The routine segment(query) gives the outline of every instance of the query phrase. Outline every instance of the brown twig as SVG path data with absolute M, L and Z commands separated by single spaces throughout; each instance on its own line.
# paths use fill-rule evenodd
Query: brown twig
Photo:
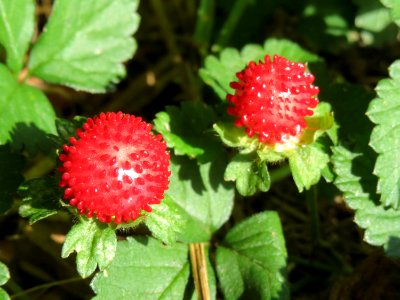
M 205 252 L 204 247 L 204 243 L 189 243 L 190 254 L 190 258 L 192 266 L 192 270 L 195 286 L 196 291 L 198 296 L 198 299 L 203 300 L 210 300 L 209 284 L 208 279 L 207 266 Z

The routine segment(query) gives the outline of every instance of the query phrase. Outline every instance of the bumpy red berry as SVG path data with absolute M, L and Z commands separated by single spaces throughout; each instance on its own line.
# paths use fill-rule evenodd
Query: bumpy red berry
M 284 143 L 298 136 L 307 125 L 304 117 L 313 115 L 313 109 L 318 105 L 318 100 L 315 98 L 319 91 L 319 88 L 313 85 L 314 77 L 311 73 L 307 72 L 304 64 L 289 61 L 285 58 L 275 55 L 272 62 L 267 54 L 264 62 L 259 61 L 259 65 L 251 61 L 244 70 L 236 74 L 239 81 L 229 84 L 236 92 L 232 95 L 227 95 L 227 99 L 233 106 L 228 107 L 228 113 L 236 117 L 235 125 L 239 127 L 244 126 L 249 138 L 256 134 L 260 142 L 272 145 L 279 143 Z
M 64 197 L 71 205 L 76 206 L 81 214 L 85 214 L 89 217 L 96 216 L 101 222 L 112 222 L 119 223 L 134 220 L 141 215 L 141 210 L 151 211 L 150 205 L 160 203 L 169 184 L 169 155 L 165 143 L 160 135 L 153 135 L 150 131 L 152 126 L 145 122 L 141 118 L 119 112 L 120 113 L 103 113 L 93 118 L 89 118 L 82 128 L 77 130 L 78 138 L 70 137 L 70 145 L 64 145 L 62 153 L 59 158 L 63 165 L 58 169 L 61 174 L 60 186 L 65 188 Z

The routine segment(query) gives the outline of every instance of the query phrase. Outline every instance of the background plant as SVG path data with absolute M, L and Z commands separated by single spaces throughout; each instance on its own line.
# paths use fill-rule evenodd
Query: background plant
M 394 258 L 399 256 L 400 243 L 399 182 L 400 178 L 398 114 L 399 64 L 398 30 L 400 5 L 394 0 L 271 1 L 267 0 L 202 1 L 70 0 L 43 1 L 24 0 L 0 0 L 0 202 L 1 215 L 0 271 L 1 297 L 23 298 L 46 297 L 172 299 L 199 297 L 234 299 L 244 296 L 256 299 L 298 299 L 364 299 L 398 299 L 398 266 Z M 155 130 L 162 134 L 171 152 L 171 182 L 164 201 L 135 228 L 120 230 L 81 216 L 63 202 L 56 172 L 57 151 L 87 118 L 101 112 L 119 110 L 141 116 L 154 123 Z M 292 60 L 306 63 L 320 89 L 320 105 L 313 119 L 327 133 L 315 136 L 315 143 L 285 161 L 270 164 L 260 163 L 260 153 L 243 152 L 243 140 L 236 140 L 238 130 L 226 112 L 226 94 L 233 92 L 229 84 L 250 60 L 260 60 L 266 54 L 277 54 Z

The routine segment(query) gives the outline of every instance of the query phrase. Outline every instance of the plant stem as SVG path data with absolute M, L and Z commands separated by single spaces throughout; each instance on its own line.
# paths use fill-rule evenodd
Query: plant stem
M 228 17 L 223 25 L 216 42 L 213 46 L 213 51 L 218 52 L 227 45 L 242 15 L 246 8 L 252 1 L 246 0 L 236 0 L 232 8 Z
M 193 37 L 200 45 L 200 53 L 204 56 L 207 54 L 211 36 L 212 30 L 214 24 L 215 2 L 214 0 L 201 0 L 197 13 L 197 20 L 195 30 Z
M 276 169 L 274 169 L 269 172 L 270 176 L 271 185 L 276 182 L 277 182 L 287 177 L 291 174 L 291 170 L 289 165 L 287 164 L 284 165 Z
M 313 243 L 315 244 L 320 240 L 319 221 L 317 199 L 318 197 L 317 188 L 315 185 L 310 188 L 310 190 L 306 191 L 306 198 L 307 204 L 311 219 L 311 238 Z
M 208 281 L 207 266 L 204 247 L 204 243 L 191 243 L 189 245 L 191 265 L 192 265 L 192 271 L 194 279 L 195 287 L 197 294 L 199 300 L 210 300 L 209 284 Z
M 79 277 L 75 277 L 73 278 L 67 279 L 48 283 L 36 286 L 18 293 L 11 295 L 10 299 L 14 299 L 22 297 L 30 293 L 44 289 L 46 289 L 50 288 L 54 286 L 63 285 L 79 281 L 84 280 L 83 278 Z

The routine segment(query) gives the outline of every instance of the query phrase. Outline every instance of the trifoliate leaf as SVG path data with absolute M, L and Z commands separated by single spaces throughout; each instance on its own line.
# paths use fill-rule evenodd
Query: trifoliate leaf
M 355 221 L 361 228 L 365 229 L 364 239 L 369 243 L 376 246 L 383 246 L 387 254 L 390 256 L 400 257 L 400 246 L 399 242 L 400 238 L 400 211 L 391 208 L 387 209 L 376 201 L 375 189 L 377 182 L 377 178 L 372 175 L 373 164 L 375 157 L 371 150 L 368 150 L 366 143 L 364 149 L 360 149 L 353 152 L 341 146 L 334 147 L 334 154 L 332 158 L 336 175 L 335 185 L 344 193 L 344 198 L 346 202 L 351 208 L 355 210 Z
M 110 264 L 114 257 L 116 252 L 117 242 L 115 231 L 106 224 L 100 223 L 90 219 L 81 218 L 80 223 L 74 225 L 67 235 L 62 250 L 62 257 L 65 258 L 69 256 L 72 252 L 76 251 L 77 255 L 76 260 L 78 273 L 84 278 L 90 276 L 95 270 L 98 264 L 100 271 L 105 269 Z
M 10 278 L 10 274 L 8 269 L 6 265 L 4 263 L 0 262 L 0 285 L 4 285 Z M 0 299 L 2 300 L 6 300 L 10 299 L 9 295 L 7 293 L 4 289 L 0 288 Z
M 399 1 L 395 0 L 380 0 L 384 5 L 390 9 L 390 14 L 393 21 L 399 26 L 400 26 L 400 5 Z
M 381 194 L 380 201 L 387 207 L 399 208 L 400 194 L 400 101 L 400 96 L 399 92 L 400 86 L 400 59 L 389 67 L 390 79 L 384 79 L 379 82 L 376 89 L 378 97 L 370 103 L 367 114 L 373 123 L 377 124 L 372 132 L 370 142 L 371 147 L 379 154 L 375 165 L 374 172 L 379 178 L 377 191 Z
M 0 212 L 3 213 L 9 209 L 12 206 L 14 194 L 20 184 L 24 179 L 21 173 L 24 167 L 25 163 L 23 156 L 19 154 L 14 153 L 11 149 L 9 145 L 2 145 L 0 148 Z
M 275 54 L 285 57 L 290 60 L 301 62 L 313 62 L 321 60 L 317 56 L 303 49 L 296 44 L 288 40 L 268 39 L 263 46 L 257 45 L 247 45 L 239 52 L 238 50 L 231 48 L 227 48 L 222 51 L 219 58 L 211 55 L 206 58 L 204 67 L 200 69 L 199 74 L 203 81 L 212 87 L 221 100 L 225 100 L 227 94 L 231 93 L 234 91 L 229 85 L 229 83 L 236 80 L 235 74 L 240 71 L 251 61 L 257 62 L 263 59 L 266 54 L 272 56 Z
M 0 0 L 0 44 L 2 44 L 6 50 L 6 61 L 7 65 L 13 72 L 17 73 L 22 69 L 24 61 L 24 57 L 32 37 L 34 29 L 35 5 L 33 0 Z
M 117 83 L 121 77 L 125 76 L 125 69 L 122 63 L 132 57 L 137 47 L 135 40 L 131 36 L 138 29 L 139 17 L 136 11 L 140 0 L 116 0 L 112 1 L 106 0 L 57 0 L 54 4 L 50 18 L 43 32 L 32 50 L 29 63 L 30 74 L 52 83 L 61 84 L 80 90 L 97 93 L 105 91 L 109 85 Z
M 276 212 L 264 212 L 253 216 L 237 225 L 229 231 L 223 242 L 217 247 L 216 258 L 216 264 L 217 274 L 225 299 L 289 299 L 289 291 L 286 276 L 286 259 L 287 255 L 286 251 L 284 238 L 279 218 Z
M 5 66 L 0 64 L 0 145 L 9 142 L 13 149 L 20 150 L 24 145 L 29 153 L 33 154 L 37 153 L 39 149 L 43 151 L 48 151 L 51 144 L 47 134 L 56 134 L 55 123 L 55 113 L 51 105 L 46 97 L 40 90 L 17 82 L 14 77 Z
M 220 151 L 220 143 L 214 137 L 210 129 L 211 125 L 216 121 L 217 117 L 212 108 L 204 104 L 195 102 L 183 102 L 180 108 L 173 106 L 166 106 L 166 112 L 159 112 L 154 119 L 155 129 L 163 135 L 168 147 L 173 148 L 176 155 L 187 155 L 192 158 L 196 157 L 203 162 L 210 160 Z
M 177 239 L 186 242 L 205 242 L 209 241 L 213 233 L 219 229 L 229 218 L 233 205 L 234 190 L 233 186 L 223 181 L 223 175 L 226 165 L 225 160 L 220 158 L 212 162 L 198 166 L 195 161 L 192 161 L 185 157 L 178 157 L 172 156 L 170 169 L 172 173 L 169 188 L 166 193 L 176 205 L 181 216 L 185 223 L 185 225 Z
M 150 230 L 154 236 L 166 244 L 172 244 L 176 242 L 177 236 L 181 231 L 184 226 L 184 221 L 181 217 L 177 208 L 173 201 L 166 195 L 164 199 L 160 204 L 152 205 L 152 212 L 146 216 L 145 223 Z
M 302 192 L 304 188 L 309 189 L 312 185 L 317 183 L 320 179 L 322 170 L 324 169 L 329 161 L 329 155 L 316 143 L 298 147 L 288 154 L 289 163 L 295 183 L 299 191 Z
M 250 196 L 254 194 L 258 191 L 262 191 L 265 192 L 269 190 L 270 186 L 270 179 L 269 174 L 266 163 L 261 162 L 257 161 L 254 155 L 244 154 L 237 154 L 231 161 L 228 165 L 225 171 L 224 179 L 228 181 L 236 181 L 236 187 L 239 193 L 244 196 Z
M 26 182 L 19 187 L 18 192 L 22 198 L 22 203 L 19 208 L 19 214 L 25 218 L 29 218 L 29 223 L 32 224 L 40 220 L 56 214 L 61 207 L 59 200 L 61 196 L 58 187 L 53 178 L 38 178 Z
M 149 237 L 128 237 L 126 241 L 118 242 L 116 255 L 110 266 L 96 275 L 91 284 L 94 291 L 97 295 L 94 300 L 108 299 L 139 299 L 144 300 L 149 299 L 183 299 L 190 271 L 188 259 L 188 250 L 187 245 L 177 243 L 170 246 L 163 245 L 160 241 Z

